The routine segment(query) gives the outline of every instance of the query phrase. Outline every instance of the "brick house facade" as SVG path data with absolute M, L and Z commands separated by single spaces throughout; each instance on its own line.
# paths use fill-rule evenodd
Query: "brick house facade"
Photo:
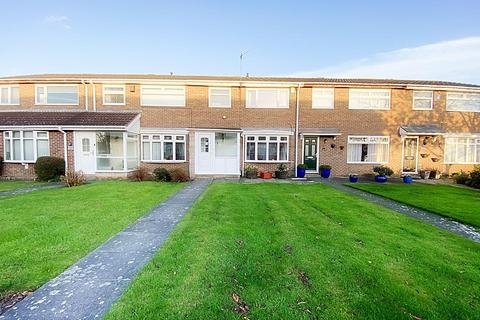
M 370 173 L 376 164 L 389 165 L 398 174 L 416 174 L 423 169 L 435 169 L 447 174 L 462 170 L 469 171 L 480 161 L 480 86 L 436 81 L 419 81 L 368 79 L 286 78 L 131 75 L 67 75 L 0 77 L 0 154 L 4 159 L 3 176 L 29 178 L 34 176 L 32 155 L 42 154 L 36 138 L 27 138 L 48 132 L 48 155 L 68 158 L 68 168 L 94 175 L 123 176 L 138 166 L 152 170 L 159 167 L 184 169 L 192 177 L 200 175 L 240 175 L 246 165 L 255 166 L 261 171 L 274 171 L 280 163 L 286 163 L 291 170 L 308 159 L 311 173 L 318 173 L 319 164 L 330 164 L 334 175 Z M 229 105 L 212 106 L 214 99 Z M 63 115 L 81 114 L 78 118 Z M 39 116 L 43 122 L 34 121 Z M 19 116 L 29 114 L 34 117 Z

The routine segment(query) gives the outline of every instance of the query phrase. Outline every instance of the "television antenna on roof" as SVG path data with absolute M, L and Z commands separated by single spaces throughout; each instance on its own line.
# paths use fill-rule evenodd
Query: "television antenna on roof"
M 243 76 L 243 60 L 245 56 L 249 51 L 250 50 L 246 50 L 246 51 L 241 52 L 239 57 L 240 59 L 240 76 Z

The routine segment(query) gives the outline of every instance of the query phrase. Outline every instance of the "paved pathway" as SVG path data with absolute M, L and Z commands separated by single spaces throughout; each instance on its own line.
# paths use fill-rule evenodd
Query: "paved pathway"
M 6 196 L 14 196 L 14 195 L 26 193 L 34 191 L 48 189 L 59 188 L 64 187 L 64 183 L 49 183 L 51 184 L 43 185 L 34 185 L 29 187 L 23 188 L 19 188 L 10 190 L 2 191 L 0 193 L 0 198 Z
M 119 298 L 138 271 L 150 260 L 161 246 L 174 227 L 205 189 L 211 180 L 195 180 L 147 214 L 103 244 L 91 253 L 70 267 L 56 278 L 50 281 L 0 316 L 0 319 L 50 319 L 94 319 L 101 318 L 115 301 Z
M 315 180 L 331 186 L 336 189 L 350 193 L 400 213 L 417 219 L 437 227 L 451 232 L 474 241 L 480 244 L 480 234 L 474 227 L 454 221 L 445 218 L 436 214 L 420 209 L 392 200 L 376 195 L 360 190 L 349 187 L 342 184 L 344 181 L 332 179 L 320 179 L 322 180 L 315 179 Z

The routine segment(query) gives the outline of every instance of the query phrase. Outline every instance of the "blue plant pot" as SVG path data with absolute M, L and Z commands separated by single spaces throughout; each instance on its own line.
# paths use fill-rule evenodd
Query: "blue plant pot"
M 331 173 L 331 169 L 321 169 L 321 177 L 324 178 L 329 178 L 329 177 Z
M 387 177 L 382 175 L 379 175 L 375 176 L 375 181 L 379 183 L 383 183 L 387 182 Z
M 354 176 L 350 175 L 349 178 L 349 182 L 354 183 L 358 182 L 358 176 Z
M 411 183 L 413 182 L 413 178 L 410 176 L 404 176 L 403 178 L 403 182 L 406 183 L 410 184 Z
M 306 169 L 302 168 L 297 168 L 297 177 L 302 178 L 306 177 L 305 176 Z

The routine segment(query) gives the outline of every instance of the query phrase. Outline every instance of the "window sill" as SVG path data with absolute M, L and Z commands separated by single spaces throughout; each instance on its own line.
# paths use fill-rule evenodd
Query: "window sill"
M 348 162 L 347 160 L 347 164 L 362 164 L 371 165 L 379 164 L 381 165 L 390 163 L 388 161 L 386 162 Z
M 412 107 L 412 111 L 431 111 L 434 109 L 418 109 L 420 108 L 413 109 Z
M 279 160 L 275 161 L 271 160 L 244 160 L 245 163 L 288 163 L 291 161 L 287 160 Z
M 25 161 L 9 160 L 4 160 L 4 163 L 21 164 L 23 165 L 28 164 L 35 164 L 36 162 L 35 160 L 29 161 Z
M 232 107 L 230 106 L 210 106 L 210 105 L 207 107 L 212 108 L 226 109 L 230 109 Z
M 185 163 L 188 161 L 184 160 L 161 160 L 157 161 L 153 160 L 141 160 L 141 162 L 146 163 L 164 164 L 173 163 Z
M 68 103 L 50 103 L 46 104 L 42 103 L 35 103 L 36 106 L 77 106 L 81 105 L 78 103 L 74 103 L 72 104 L 73 103 L 66 104 Z
M 124 106 L 127 104 L 125 103 L 104 103 L 101 105 L 106 106 Z
M 373 108 L 357 108 L 348 106 L 348 109 L 351 110 L 361 110 L 378 111 L 389 111 L 392 109 L 390 108 L 375 109 Z
M 480 110 L 450 110 L 446 109 L 447 112 L 468 112 L 479 113 L 480 111 Z
M 181 106 L 175 105 L 149 105 L 141 104 L 141 107 L 158 107 L 163 108 L 161 107 L 170 108 L 184 108 L 187 106 L 185 105 L 179 105 Z

